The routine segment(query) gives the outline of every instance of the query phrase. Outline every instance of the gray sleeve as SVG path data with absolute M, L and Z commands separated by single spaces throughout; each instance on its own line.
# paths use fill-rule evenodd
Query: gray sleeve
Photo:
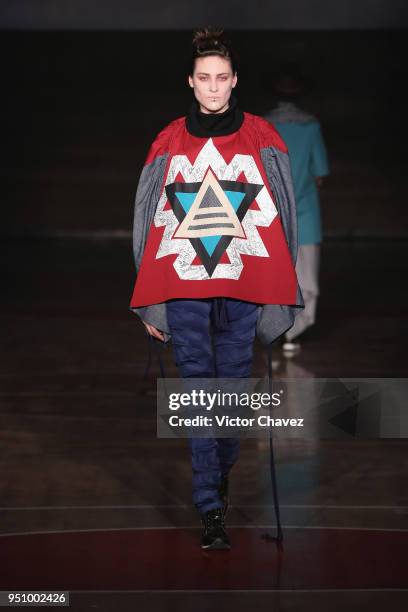
M 160 198 L 160 192 L 166 165 L 167 155 L 163 155 L 154 159 L 151 163 L 144 167 L 139 179 L 135 200 L 134 210 L 133 233 L 133 251 L 136 270 L 139 271 L 141 262 L 147 239 L 148 232 L 154 217 L 157 205 Z
M 164 342 L 166 343 L 171 339 L 170 331 L 167 320 L 167 315 L 166 304 L 164 301 L 163 303 L 137 308 L 132 307 L 129 309 L 139 316 L 141 320 L 152 325 L 164 333 Z
M 275 197 L 275 201 L 292 258 L 294 265 L 296 264 L 298 243 L 297 230 L 296 204 L 291 171 L 289 158 L 288 154 L 272 147 L 261 148 L 261 156 L 266 172 L 272 193 Z
M 271 147 L 261 148 L 261 157 L 275 202 L 294 266 L 296 265 L 298 244 L 297 231 L 296 205 L 289 159 L 288 154 Z M 292 305 L 268 304 L 260 306 L 258 311 L 257 332 L 258 337 L 263 344 L 269 344 L 274 341 L 293 326 L 296 314 L 304 307 L 303 297 L 299 285 L 297 285 L 296 303 Z
M 262 344 L 266 345 L 272 343 L 293 326 L 296 314 L 305 307 L 300 287 L 298 284 L 297 289 L 296 304 L 291 305 L 269 304 L 263 305 L 258 307 L 258 315 L 256 332 L 258 337 Z
M 134 260 L 137 272 L 139 271 L 150 227 L 152 223 L 161 194 L 161 189 L 165 171 L 167 159 L 167 154 L 154 158 L 151 163 L 144 167 L 140 177 L 136 193 L 134 211 L 133 234 L 133 250 Z M 136 314 L 144 321 L 153 325 L 163 333 L 166 343 L 170 338 L 169 330 L 167 321 L 166 304 L 162 303 L 136 308 L 130 306 L 130 310 Z

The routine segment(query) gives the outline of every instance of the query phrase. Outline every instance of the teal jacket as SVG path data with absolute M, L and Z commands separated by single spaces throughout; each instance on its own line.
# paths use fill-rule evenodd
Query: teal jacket
M 322 226 L 318 188 L 315 178 L 329 175 L 329 168 L 326 149 L 319 122 L 313 116 L 306 113 L 290 102 L 280 102 L 276 108 L 265 115 L 265 119 L 274 125 L 288 148 L 295 195 L 298 232 L 298 245 L 318 243 L 322 242 Z

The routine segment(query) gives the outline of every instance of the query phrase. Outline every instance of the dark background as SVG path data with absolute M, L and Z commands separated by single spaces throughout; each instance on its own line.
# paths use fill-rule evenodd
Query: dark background
M 328 148 L 331 172 L 322 189 L 324 237 L 406 237 L 408 228 L 405 128 L 405 77 L 407 12 L 403 2 L 300 2 L 206 3 L 157 3 L 106 2 L 58 3 L 58 11 L 54 2 L 3 2 L 0 11 L 3 100 L 3 153 L 1 166 L 2 234 L 10 236 L 98 235 L 130 237 L 133 216 L 133 203 L 138 177 L 151 140 L 170 120 L 185 114 L 193 96 L 186 82 L 192 28 L 208 24 L 226 27 L 240 58 L 237 94 L 243 110 L 262 115 L 272 106 L 271 74 L 281 61 L 297 61 L 313 85 L 303 100 L 303 106 L 319 117 Z
M 249 30 L 292 29 L 323 29 L 400 28 L 408 25 L 408 18 L 405 0 L 345 0 L 341 2 L 334 0 L 291 0 L 287 2 L 275 0 L 255 0 L 248 2 L 241 0 L 207 0 L 203 2 L 195 0 L 174 0 L 170 2 L 163 0 L 58 0 L 2 0 L 0 11 L 0 23 L 6 28 L 49 29 L 170 30 L 191 29 L 204 23 L 221 23 L 228 28 Z
M 73 610 L 221 610 L 359 611 L 407 611 L 406 567 L 407 532 L 406 439 L 323 438 L 274 440 L 285 547 L 282 557 L 264 537 L 264 527 L 273 523 L 269 446 L 261 440 L 245 440 L 231 483 L 233 555 L 230 562 L 202 560 L 193 552 L 199 536 L 198 518 L 191 504 L 191 467 L 187 446 L 156 437 L 156 379 L 160 372 L 155 353 L 147 376 L 147 337 L 142 324 L 128 308 L 135 280 L 131 235 L 137 180 L 151 140 L 167 122 L 184 114 L 192 100 L 185 68 L 193 28 L 205 25 L 223 26 L 229 31 L 241 59 L 237 94 L 243 110 L 263 114 L 272 104 L 270 81 L 273 69 L 282 60 L 298 61 L 315 84 L 302 104 L 321 119 L 332 171 L 321 189 L 324 231 L 316 324 L 301 336 L 301 351 L 290 360 L 274 346 L 275 377 L 290 378 L 407 378 L 408 315 L 407 256 L 406 74 L 407 0 L 274 0 L 177 2 L 122 0 L 3 0 L 0 4 L 2 158 L 0 164 L 2 301 L 0 328 L 2 355 L 0 492 L 0 589 L 71 590 Z M 257 342 L 254 351 L 254 377 L 267 376 L 266 351 Z M 162 351 L 167 377 L 178 377 L 171 346 Z M 255 591 L 264 580 L 270 590 Z

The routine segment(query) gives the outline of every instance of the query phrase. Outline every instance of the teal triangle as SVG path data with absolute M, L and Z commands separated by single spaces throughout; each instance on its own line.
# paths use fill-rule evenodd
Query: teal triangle
M 186 214 L 188 213 L 198 193 L 176 192 L 176 195 Z M 209 236 L 201 238 L 200 239 L 203 245 L 211 257 L 219 241 L 222 237 L 222 235 L 216 235 L 214 236 Z M 246 193 L 232 191 L 224 191 L 236 213 Z
M 188 213 L 197 195 L 197 193 L 180 192 L 176 192 L 176 195 L 182 206 L 186 214 Z
M 230 191 L 224 191 L 224 192 L 228 198 L 234 209 L 236 213 L 241 203 L 245 196 L 245 193 L 238 191 L 240 192 Z
M 216 236 L 211 236 L 200 238 L 209 255 L 212 255 L 218 243 L 222 236 L 217 234 Z M 246 193 L 232 191 L 224 191 L 236 213 Z
M 222 236 L 220 235 L 216 235 L 214 236 L 209 236 L 201 238 L 200 239 L 203 244 L 209 255 L 211 257 L 218 243 Z

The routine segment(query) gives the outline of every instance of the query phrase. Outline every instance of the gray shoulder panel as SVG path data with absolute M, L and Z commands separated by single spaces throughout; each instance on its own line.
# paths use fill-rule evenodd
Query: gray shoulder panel
M 161 195 L 161 191 L 168 155 L 168 153 L 155 158 L 152 162 L 144 167 L 139 180 L 135 199 L 133 233 L 133 251 L 136 270 L 139 271 L 150 227 Z M 130 310 L 136 314 L 143 320 L 153 325 L 164 333 L 166 343 L 170 338 L 169 329 L 167 321 L 166 304 L 162 303 L 144 307 L 136 308 L 130 307 Z
M 297 228 L 296 205 L 290 165 L 288 154 L 273 147 L 266 147 L 261 150 L 261 158 L 265 169 L 272 193 L 274 197 L 287 242 L 294 264 L 296 264 L 298 243 L 297 234 Z
M 288 154 L 273 147 L 266 147 L 261 150 L 261 157 L 282 225 L 294 267 L 296 264 L 298 244 L 297 233 L 296 205 L 289 159 Z M 257 336 L 263 344 L 271 343 L 292 327 L 297 313 L 305 306 L 300 288 L 298 284 L 297 289 L 296 303 L 292 305 L 268 304 L 259 307 L 257 327 Z
M 133 223 L 133 252 L 136 268 L 138 272 L 141 263 L 144 249 L 146 245 L 147 235 L 155 213 L 158 202 L 160 198 L 160 192 L 166 166 L 168 153 L 155 158 L 151 163 L 144 167 L 140 176 L 135 199 L 135 205 Z
M 150 226 L 153 220 L 157 205 L 159 201 L 161 193 L 160 193 L 164 175 L 168 154 L 157 157 L 149 164 L 144 167 L 139 179 L 135 200 L 133 230 L 133 250 L 135 263 L 137 271 L 139 270 Z

